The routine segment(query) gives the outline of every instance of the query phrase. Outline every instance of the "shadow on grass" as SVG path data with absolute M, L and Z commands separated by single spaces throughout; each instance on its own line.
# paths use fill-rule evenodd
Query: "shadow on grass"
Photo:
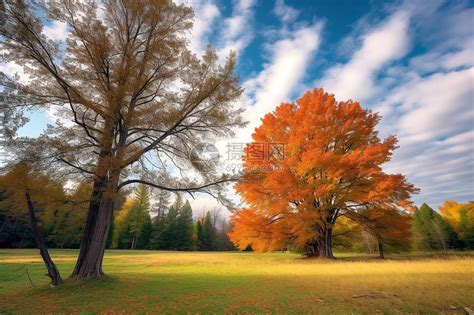
M 296 257 L 295 259 L 305 261 L 324 262 L 328 263 L 333 262 L 372 262 L 395 261 L 419 261 L 436 259 L 443 260 L 455 260 L 461 258 L 474 258 L 474 251 L 433 251 L 431 252 L 406 252 L 386 254 L 385 258 L 381 259 L 376 254 L 374 255 L 354 253 L 336 253 L 334 258 L 305 257 L 305 256 Z
M 220 275 L 175 273 L 171 274 L 158 272 L 150 274 L 145 271 L 134 275 L 124 274 L 110 274 L 99 278 L 83 280 L 67 280 L 63 285 L 53 288 L 45 286 L 9 293 L 7 299 L 0 303 L 0 308 L 15 313 L 74 313 L 78 312 L 93 313 L 121 312 L 130 313 L 212 313 L 216 312 L 237 313 L 247 312 L 254 313 L 312 313 L 320 311 L 326 313 L 373 313 L 381 308 L 387 310 L 407 312 L 421 312 L 429 310 L 441 310 L 453 304 L 458 307 L 465 305 L 468 298 L 469 285 L 459 281 L 466 275 L 458 275 L 455 283 L 452 274 L 440 273 L 435 277 L 426 277 L 420 282 L 418 274 L 394 275 L 366 274 L 344 275 L 324 274 L 310 278 L 306 275 Z

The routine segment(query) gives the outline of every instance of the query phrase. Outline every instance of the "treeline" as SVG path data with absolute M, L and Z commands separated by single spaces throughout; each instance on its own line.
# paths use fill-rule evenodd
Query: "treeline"
M 428 251 L 458 249 L 474 249 L 474 202 L 460 203 L 453 201 L 445 201 L 439 208 L 439 213 L 425 203 L 424 203 L 411 214 L 406 221 L 409 225 L 407 229 L 401 225 L 397 228 L 391 229 L 392 235 L 385 235 L 383 242 L 386 250 L 395 252 L 415 250 L 422 251 Z M 378 246 L 379 242 L 376 234 L 365 226 L 342 217 L 335 227 L 333 240 L 335 248 L 341 251 L 349 251 L 375 253 L 379 250 Z M 397 223 L 401 224 L 404 222 L 397 222 L 391 219 L 387 219 L 392 225 Z
M 115 213 L 108 238 L 107 248 L 130 249 L 182 250 L 198 250 L 209 251 L 234 249 L 227 235 L 230 229 L 229 223 L 218 210 L 205 211 L 197 218 L 193 218 L 193 210 L 189 202 L 180 195 L 174 195 L 166 191 L 156 190 L 151 192 L 146 186 L 140 185 L 127 197 L 126 192 L 117 198 L 118 209 Z M 381 240 L 386 251 L 423 250 L 474 249 L 474 202 L 460 203 L 453 201 L 447 201 L 436 211 L 425 203 L 412 213 L 390 217 L 389 213 L 384 215 L 384 220 L 378 220 L 378 225 L 356 223 L 349 218 L 342 217 L 334 227 L 333 242 L 335 249 L 344 251 L 377 253 Z M 38 188 L 43 197 L 34 202 L 41 229 L 48 246 L 54 248 L 78 248 L 86 219 L 88 202 L 91 189 L 90 183 L 82 183 L 71 190 L 65 190 L 61 182 L 45 177 L 46 185 Z M 22 248 L 27 247 L 36 247 L 24 201 L 14 199 L 11 183 L 3 181 L 4 177 L 0 177 L 0 247 Z
M 146 186 L 140 185 L 137 189 L 133 198 L 128 199 L 115 217 L 113 228 L 111 248 L 130 249 L 182 250 L 187 251 L 193 250 L 216 251 L 223 251 L 235 249 L 227 236 L 229 228 L 227 221 L 221 216 L 218 210 L 204 212 L 199 218 L 193 221 L 193 211 L 188 200 L 184 200 L 181 195 L 176 195 L 174 200 L 171 204 L 170 194 L 165 191 L 158 191 L 156 204 L 150 206 L 150 191 Z
M 147 186 L 139 185 L 130 198 L 119 196 L 116 201 L 120 206 L 119 210 L 115 212 L 108 238 L 107 248 L 128 249 L 192 250 L 221 251 L 235 250 L 227 235 L 229 224 L 217 209 L 205 212 L 198 219 L 193 219 L 193 211 L 189 202 L 177 194 L 172 201 L 172 195 L 165 191 L 158 191 L 152 197 Z M 55 248 L 78 248 L 82 236 L 87 214 L 88 199 L 90 195 L 91 187 L 90 183 L 83 183 L 67 193 L 62 184 L 51 179 L 51 184 L 44 192 L 45 198 L 40 202 L 36 202 L 35 206 L 41 229 L 48 247 Z M 31 229 L 25 203 L 21 200 L 15 200 L 7 184 L 0 179 L 0 248 L 25 248 L 37 246 Z

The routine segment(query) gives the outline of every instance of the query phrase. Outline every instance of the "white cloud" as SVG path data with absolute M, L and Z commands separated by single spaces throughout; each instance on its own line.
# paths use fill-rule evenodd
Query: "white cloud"
M 389 172 L 399 172 L 407 175 L 410 181 L 421 189 L 421 194 L 413 199 L 418 203 L 427 202 L 433 206 L 439 206 L 444 200 L 451 199 L 463 202 L 472 199 L 474 195 L 474 60 L 474 51 L 472 37 L 466 37 L 466 31 L 459 29 L 459 25 L 452 25 L 452 29 L 444 22 L 447 18 L 437 13 L 433 13 L 433 17 L 446 27 L 433 31 L 429 34 L 431 43 L 429 50 L 424 54 L 408 59 L 407 66 L 399 65 L 384 73 L 393 79 L 393 85 L 384 92 L 385 96 L 375 108 L 384 115 L 380 127 L 382 134 L 395 133 L 400 140 L 400 147 L 395 153 L 392 161 L 384 168 Z M 446 14 L 450 21 L 456 20 L 457 13 L 461 22 L 465 17 L 466 12 L 457 8 L 455 13 Z M 424 21 L 429 24 L 437 21 Z M 446 39 L 446 34 L 450 34 L 450 38 Z
M 283 0 L 277 0 L 274 7 L 273 11 L 274 13 L 281 21 L 284 24 L 293 22 L 297 18 L 300 13 L 301 12 L 292 7 L 285 4 Z
M 347 62 L 330 67 L 321 81 L 316 82 L 341 100 L 350 99 L 363 101 L 363 106 L 367 106 L 384 115 L 379 128 L 382 137 L 395 133 L 399 140 L 400 148 L 396 150 L 392 161 L 383 168 L 388 172 L 406 174 L 410 182 L 421 189 L 421 194 L 414 197 L 416 203 L 428 202 L 435 207 L 447 199 L 466 201 L 474 196 L 474 49 L 473 34 L 467 25 L 468 16 L 472 14 L 472 9 L 465 9 L 460 6 L 445 8 L 438 2 L 419 2 L 419 6 L 413 3 L 405 3 L 383 23 L 369 30 L 362 36 L 360 48 L 355 51 Z M 426 53 L 405 59 L 413 39 L 427 49 Z
M 265 114 L 272 111 L 281 103 L 287 101 L 295 93 L 295 89 L 304 77 L 309 62 L 316 52 L 319 46 L 322 27 L 322 23 L 318 22 L 308 26 L 301 27 L 293 31 L 285 38 L 279 40 L 272 44 L 269 48 L 271 59 L 269 63 L 265 64 L 263 70 L 255 77 L 245 82 L 244 85 L 250 98 L 253 94 L 254 105 L 247 108 L 246 117 L 250 122 L 246 130 L 246 140 L 250 140 L 250 135 L 258 125 Z
M 362 46 L 353 55 L 349 62 L 335 65 L 328 70 L 322 80 L 317 82 L 316 85 L 321 85 L 328 91 L 335 94 L 338 100 L 345 100 L 350 98 L 356 100 L 366 100 L 377 93 L 377 87 L 374 81 L 377 73 L 387 64 L 404 56 L 408 50 L 409 42 L 408 34 L 409 16 L 405 11 L 398 11 L 392 15 L 389 19 L 379 26 L 362 36 Z
M 400 77 L 401 84 L 388 94 L 382 106 L 391 109 L 382 120 L 381 127 L 385 134 L 390 133 L 396 133 L 400 142 L 400 148 L 396 151 L 392 162 L 387 165 L 386 170 L 390 172 L 400 172 L 408 175 L 410 181 L 422 190 L 421 195 L 415 198 L 417 203 L 428 202 L 438 206 L 443 200 L 452 199 L 466 200 L 474 195 L 474 109 L 473 105 L 474 91 L 472 84 L 474 80 L 474 67 L 460 70 L 453 69 L 448 72 L 439 72 L 412 80 L 404 80 Z
M 221 13 L 216 5 L 213 0 L 206 1 L 194 0 L 189 3 L 193 8 L 195 15 L 194 23 L 192 31 L 190 35 L 190 49 L 194 52 L 198 54 L 202 53 L 209 42 L 208 35 L 212 30 L 212 26 L 219 17 Z
M 417 139 L 421 141 L 426 140 L 435 139 L 441 136 L 451 135 L 463 130 L 468 123 L 474 121 L 474 115 L 472 99 L 474 76 L 474 68 L 469 68 L 464 70 L 445 73 L 437 73 L 426 78 L 421 79 L 417 82 L 413 82 L 398 89 L 394 96 L 394 101 L 403 104 L 401 108 L 409 110 L 400 118 L 398 127 L 400 135 Z
M 218 53 L 221 58 L 225 58 L 231 50 L 235 52 L 239 55 L 247 46 L 253 38 L 253 32 L 251 28 L 252 22 L 254 15 L 254 7 L 256 3 L 256 0 L 234 0 L 233 5 L 232 15 L 223 21 L 223 35 Z
M 23 72 L 23 67 L 17 64 L 12 62 L 7 62 L 9 63 L 0 63 L 0 72 L 2 72 L 8 76 L 11 77 L 15 75 L 18 75 L 20 79 L 20 80 L 25 77 L 24 70 Z
M 58 21 L 54 21 L 49 25 L 44 27 L 43 30 L 44 35 L 50 39 L 57 41 L 64 41 L 67 37 L 68 35 L 67 24 L 63 22 Z

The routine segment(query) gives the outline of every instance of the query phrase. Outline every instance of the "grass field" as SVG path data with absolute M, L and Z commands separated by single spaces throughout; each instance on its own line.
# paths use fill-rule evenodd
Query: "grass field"
M 141 313 L 314 313 L 350 314 L 365 313 L 463 313 L 466 306 L 474 308 L 474 253 L 459 253 L 440 256 L 435 254 L 421 256 L 411 255 L 406 257 L 396 256 L 384 261 L 366 257 L 345 255 L 336 261 L 322 261 L 314 259 L 306 259 L 294 254 L 282 253 L 265 254 L 239 253 L 173 252 L 141 251 L 108 251 L 104 261 L 106 276 L 100 279 L 85 281 L 67 281 L 61 286 L 51 288 L 39 255 L 36 250 L 0 250 L 0 313 L 100 313 L 104 312 Z M 64 277 L 69 276 L 78 252 L 74 250 L 53 250 L 52 255 Z M 34 285 L 29 282 L 27 270 Z

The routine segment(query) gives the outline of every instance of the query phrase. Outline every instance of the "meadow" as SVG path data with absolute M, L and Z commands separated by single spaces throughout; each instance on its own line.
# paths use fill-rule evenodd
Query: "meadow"
M 443 254 L 412 254 L 404 256 L 396 255 L 384 260 L 353 254 L 339 254 L 336 261 L 309 259 L 290 253 L 276 253 L 262 254 L 234 252 L 177 252 L 110 250 L 106 252 L 104 267 L 107 275 L 99 279 L 84 281 L 67 280 L 58 287 L 49 287 L 44 266 L 36 249 L 0 249 L 0 313 L 173 313 L 335 313 L 339 314 L 380 313 L 465 313 L 464 307 L 474 308 L 474 252 L 462 252 Z M 52 250 L 52 255 L 65 279 L 71 271 L 77 256 L 77 250 Z

